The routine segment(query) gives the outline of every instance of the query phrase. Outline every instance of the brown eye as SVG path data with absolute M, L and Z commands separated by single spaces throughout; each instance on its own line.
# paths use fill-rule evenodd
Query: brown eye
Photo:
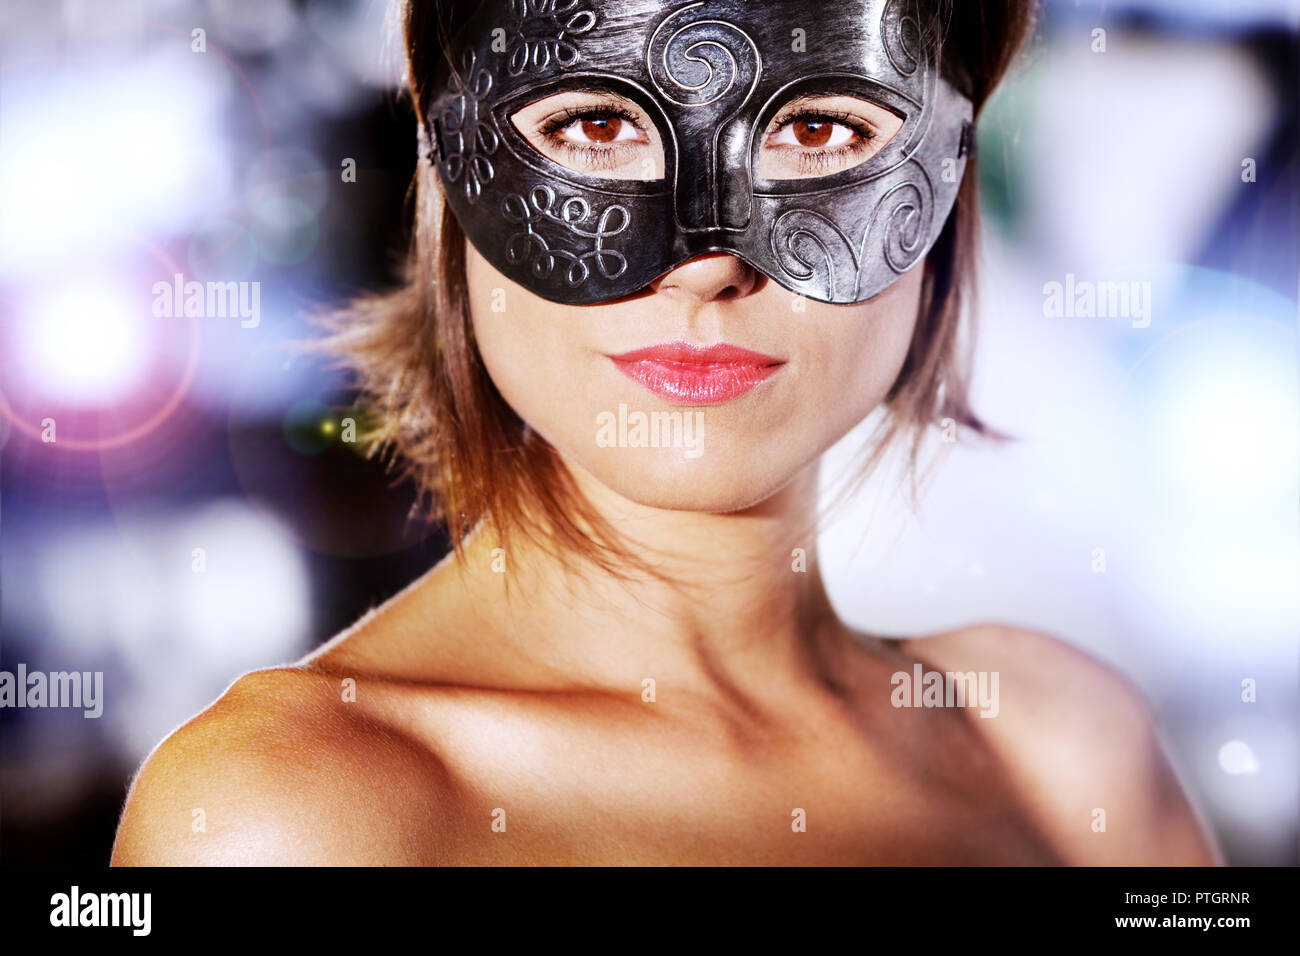
M 817 149 L 823 147 L 838 147 L 867 142 L 871 137 L 869 131 L 859 132 L 847 122 L 824 116 L 809 115 L 795 117 L 784 122 L 770 138 L 769 143 L 774 146 L 785 146 L 807 149 Z
M 644 109 L 628 99 L 611 92 L 587 90 L 573 90 L 546 96 L 518 110 L 511 117 L 512 124 L 534 149 L 555 163 L 576 171 L 616 179 L 650 181 L 663 180 L 665 163 L 664 149 L 658 127 Z
M 591 141 L 597 143 L 608 143 L 618 141 L 624 120 L 616 117 L 589 119 L 582 121 L 582 133 Z
M 801 147 L 815 147 L 824 146 L 830 141 L 835 124 L 813 120 L 800 120 L 792 124 L 792 131 L 795 139 Z
M 857 166 L 879 152 L 901 130 L 904 120 L 902 115 L 868 100 L 844 95 L 806 95 L 790 101 L 768 125 L 761 154 L 759 176 L 768 179 L 812 178 L 831 175 Z

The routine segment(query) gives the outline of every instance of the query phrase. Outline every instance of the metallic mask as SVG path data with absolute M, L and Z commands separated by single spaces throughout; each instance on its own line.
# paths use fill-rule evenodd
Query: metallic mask
M 955 200 L 972 140 L 972 104 L 940 75 L 938 52 L 923 45 L 914 0 L 686 0 L 512 0 L 483 3 L 453 40 L 463 57 L 456 71 L 441 63 L 426 124 L 447 200 L 472 245 L 501 273 L 547 300 L 576 305 L 602 303 L 634 294 L 687 260 L 714 250 L 733 254 L 790 291 L 824 303 L 851 304 L 874 297 L 914 266 L 938 239 Z M 568 89 L 598 85 L 635 102 L 655 123 L 664 147 L 665 176 L 654 180 L 617 179 L 567 168 L 539 152 L 510 120 L 524 106 Z M 792 99 L 804 94 L 854 96 L 902 116 L 903 126 L 879 152 L 853 167 L 814 178 L 764 179 L 758 173 L 767 126 Z

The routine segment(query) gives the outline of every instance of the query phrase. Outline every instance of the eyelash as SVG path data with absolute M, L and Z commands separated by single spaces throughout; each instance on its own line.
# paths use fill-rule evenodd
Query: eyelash
M 848 145 L 843 145 L 831 150 L 806 149 L 799 147 L 784 147 L 798 150 L 798 170 L 801 174 L 816 175 L 830 171 L 842 160 L 868 149 L 877 135 L 873 128 L 850 114 L 823 109 L 819 110 L 799 110 L 779 117 L 773 124 L 776 132 L 795 122 L 824 122 L 828 120 L 848 128 L 860 138 Z
M 578 120 L 606 120 L 616 118 L 638 126 L 636 117 L 629 111 L 617 106 L 569 108 L 543 123 L 538 132 L 547 142 L 586 164 L 591 169 L 613 169 L 614 155 L 628 147 L 584 145 L 572 142 L 556 134 Z M 776 131 L 798 121 L 819 122 L 831 121 L 846 126 L 860 137 L 854 144 L 837 147 L 834 151 L 798 148 L 798 171 L 803 174 L 814 175 L 825 171 L 844 158 L 855 155 L 868 148 L 877 135 L 873 128 L 847 113 L 824 110 L 801 110 L 779 118 L 774 124 Z
M 630 123 L 638 128 L 637 119 L 630 111 L 616 106 L 569 108 L 548 120 L 541 126 L 538 132 L 550 144 L 565 151 L 568 155 L 584 163 L 587 168 L 606 171 L 614 169 L 614 155 L 629 147 L 630 143 L 619 146 L 600 146 L 574 143 L 555 134 L 579 120 L 585 121 L 619 119 Z

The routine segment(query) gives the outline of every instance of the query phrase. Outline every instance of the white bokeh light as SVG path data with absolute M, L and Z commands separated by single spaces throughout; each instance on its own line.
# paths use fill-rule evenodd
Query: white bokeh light
M 124 290 L 105 280 L 94 280 L 36 294 L 18 320 L 18 339 L 25 375 L 44 393 L 63 401 L 78 403 L 108 402 L 122 398 L 136 385 L 147 364 L 150 350 L 145 321 Z
M 1150 435 L 1156 443 L 1151 457 L 1165 470 L 1161 484 L 1212 500 L 1219 495 L 1289 494 L 1300 479 L 1300 419 L 1297 415 L 1297 374 L 1294 355 L 1276 349 L 1276 336 L 1258 334 L 1252 322 L 1238 320 L 1171 339 L 1162 351 L 1178 354 L 1178 367 L 1160 378 Z
M 1240 740 L 1230 740 L 1221 746 L 1218 753 L 1218 762 L 1221 769 L 1229 775 L 1254 775 L 1259 773 L 1260 768 L 1253 752 L 1248 744 Z
M 6 79 L 5 108 L 0 113 L 0 208 L 4 209 L 5 228 L 0 231 L 0 276 L 11 275 L 27 281 L 40 272 L 66 273 L 77 260 L 133 236 L 159 237 L 181 232 L 225 208 L 234 181 L 227 150 L 221 148 L 221 108 L 234 94 L 235 80 L 219 58 L 201 59 L 187 47 L 149 53 L 128 64 L 93 64 L 71 59 L 52 68 L 13 71 Z

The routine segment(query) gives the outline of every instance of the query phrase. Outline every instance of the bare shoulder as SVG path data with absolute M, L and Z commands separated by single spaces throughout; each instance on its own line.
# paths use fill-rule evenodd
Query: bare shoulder
M 255 671 L 238 678 L 217 701 L 169 735 L 145 760 L 128 793 L 113 851 L 115 865 L 269 864 L 274 865 L 393 865 L 487 861 L 499 850 L 467 820 L 483 818 L 464 754 L 486 737 L 473 720 L 502 696 L 475 692 L 482 662 L 502 659 L 483 646 L 483 629 L 465 609 L 455 565 L 450 558 L 292 666 Z
M 347 686 L 335 674 L 307 667 L 287 667 L 252 672 L 238 679 L 216 702 L 168 736 L 143 763 L 129 791 L 113 851 L 113 865 L 305 865 L 421 862 L 438 857 L 436 818 L 453 791 L 446 773 L 433 751 L 392 724 L 348 701 Z
M 904 652 L 940 672 L 986 672 L 996 692 L 996 708 L 971 718 L 1007 766 L 1029 811 L 1068 863 L 1088 865 L 1209 865 L 1218 862 L 1217 854 L 1166 753 L 1152 713 L 1140 690 L 1110 666 L 1057 638 L 1027 629 L 986 623 L 902 642 Z

